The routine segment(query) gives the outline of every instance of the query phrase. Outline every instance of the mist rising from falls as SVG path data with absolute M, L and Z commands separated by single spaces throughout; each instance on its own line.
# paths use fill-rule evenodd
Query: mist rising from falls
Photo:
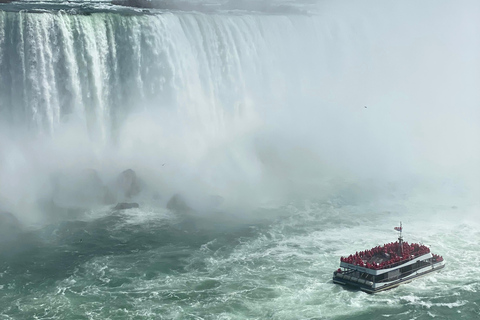
M 457 18 L 446 19 L 441 15 L 432 20 L 431 26 L 419 28 L 421 17 L 413 17 L 412 25 L 393 39 L 389 31 L 403 26 L 399 17 L 391 21 L 362 11 L 347 22 L 335 9 L 331 15 L 302 16 L 171 13 L 143 16 L 124 16 L 113 14 L 72 15 L 59 12 L 41 14 L 0 12 L 0 200 L 6 205 L 14 208 L 52 194 L 51 175 L 57 172 L 75 172 L 94 167 L 106 182 L 125 168 L 132 168 L 165 197 L 179 191 L 199 198 L 211 194 L 221 195 L 233 204 L 296 195 L 330 193 L 363 179 L 371 182 L 365 193 L 375 186 L 372 181 L 397 181 L 425 175 L 444 181 L 444 173 L 453 180 L 470 175 L 478 177 L 478 116 L 473 106 L 479 99 L 472 86 L 465 86 L 458 82 L 480 83 L 472 70 L 479 69 L 463 48 L 468 45 L 478 49 L 478 43 L 463 42 L 447 31 Z M 454 102 L 458 112 L 452 115 L 450 108 Z M 438 41 L 431 35 L 442 35 Z M 450 128 L 444 132 L 445 121 Z
M 17 202 L 27 194 L 22 181 L 28 180 L 33 193 L 44 192 L 52 172 L 94 168 L 108 176 L 131 166 L 145 176 L 158 178 L 171 189 L 185 189 L 186 181 L 193 181 L 220 189 L 229 189 L 229 180 L 260 180 L 262 167 L 255 154 L 254 134 L 260 130 L 270 112 L 283 112 L 291 98 L 299 95 L 300 86 L 290 81 L 293 77 L 310 84 L 317 73 L 297 66 L 312 63 L 317 47 L 310 45 L 316 38 L 317 20 L 300 17 L 266 17 L 189 14 L 165 14 L 153 16 L 122 16 L 113 14 L 69 15 L 60 12 L 55 14 L 2 13 L 0 22 L 2 33 L 0 46 L 2 137 L 2 179 L 9 182 L 2 185 L 2 196 Z M 305 30 L 310 40 L 296 39 L 297 27 Z M 34 198 L 42 195 L 28 194 Z

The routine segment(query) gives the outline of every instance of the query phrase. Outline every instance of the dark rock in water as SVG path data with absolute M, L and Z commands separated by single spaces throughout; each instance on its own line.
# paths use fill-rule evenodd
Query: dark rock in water
M 216 195 L 210 195 L 208 198 L 209 205 L 212 207 L 217 207 L 221 205 L 224 201 L 224 198 L 222 196 Z
M 9 212 L 0 212 L 0 240 L 4 240 L 7 238 L 9 238 L 17 233 L 21 231 L 21 225 L 17 218 L 11 213 Z
M 116 198 L 114 194 L 112 192 L 108 187 L 105 187 L 105 191 L 104 195 L 103 202 L 105 205 L 112 205 L 116 202 Z
M 73 204 L 69 204 L 65 202 L 58 204 L 56 202 L 53 198 L 41 198 L 37 200 L 36 204 L 40 210 L 43 214 L 42 218 L 45 223 L 52 223 L 56 221 L 63 220 L 66 216 L 70 219 L 74 219 L 79 218 L 84 215 L 85 211 L 92 202 L 86 203 L 82 206 L 77 205 Z
M 20 223 L 18 220 L 12 213 L 8 212 L 0 212 L 0 227 L 3 229 L 8 229 L 6 228 L 12 229 L 10 228 L 16 229 L 20 229 Z
M 134 208 L 139 208 L 139 204 L 137 203 L 119 203 L 112 209 L 117 210 L 122 210 Z
M 167 205 L 167 209 L 178 212 L 188 212 L 192 210 L 188 205 L 185 199 L 179 194 L 176 194 L 168 201 Z
M 160 194 L 161 193 L 155 192 L 154 192 L 152 196 L 152 199 L 155 200 L 161 200 L 162 198 Z
M 134 170 L 131 169 L 127 169 L 120 174 L 117 179 L 116 183 L 117 191 L 119 192 L 119 196 L 128 199 L 133 197 L 140 193 L 141 189 L 139 180 Z
M 58 206 L 67 208 L 78 207 L 89 207 L 92 205 L 99 205 L 108 204 L 106 201 L 108 190 L 104 184 L 98 173 L 95 169 L 84 169 L 82 170 L 56 173 L 52 178 L 53 186 L 54 201 Z

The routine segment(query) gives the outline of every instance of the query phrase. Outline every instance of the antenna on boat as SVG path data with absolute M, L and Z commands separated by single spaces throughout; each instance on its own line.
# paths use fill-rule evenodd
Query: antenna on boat
M 398 240 L 399 240 L 400 251 L 403 256 L 403 240 L 402 233 L 403 229 L 402 227 L 402 223 L 400 220 L 400 227 L 395 227 L 394 229 L 399 232 L 399 236 Z

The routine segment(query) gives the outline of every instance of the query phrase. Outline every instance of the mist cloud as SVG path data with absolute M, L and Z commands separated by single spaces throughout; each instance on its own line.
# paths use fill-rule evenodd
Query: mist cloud
M 105 186 L 126 168 L 132 168 L 146 181 L 150 194 L 157 192 L 162 195 L 162 206 L 174 193 L 181 192 L 198 205 L 212 194 L 225 197 L 224 206 L 258 205 L 270 201 L 286 201 L 294 197 L 333 197 L 339 194 L 360 194 L 359 198 L 386 191 L 386 185 L 406 189 L 423 184 L 444 190 L 464 190 L 469 196 L 478 191 L 480 151 L 479 104 L 480 64 L 475 54 L 480 48 L 479 26 L 474 17 L 478 11 L 477 3 L 447 1 L 423 3 L 387 1 L 343 2 L 315 2 L 318 13 L 311 16 L 285 15 L 228 15 L 190 14 L 119 18 L 120 22 L 109 20 L 117 34 L 112 38 L 105 29 L 95 29 L 98 17 L 78 17 L 58 16 L 53 20 L 37 20 L 38 25 L 71 21 L 85 26 L 85 34 L 60 51 L 45 68 L 55 74 L 55 68 L 66 59 L 73 65 L 82 63 L 73 53 L 84 40 L 91 44 L 80 51 L 97 64 L 97 68 L 83 69 L 79 77 L 57 90 L 49 92 L 69 102 L 75 89 L 84 94 L 81 107 L 45 128 L 27 116 L 11 116 L 4 101 L 16 101 L 2 90 L 2 130 L 0 141 L 0 200 L 3 206 L 15 211 L 33 212 L 38 199 L 48 199 L 54 196 L 52 177 L 61 171 L 68 177 L 88 169 L 95 169 Z M 249 2 L 237 5 L 255 8 L 285 4 L 306 8 L 302 2 Z M 73 177 L 68 195 L 58 203 L 85 188 Z M 4 69 L 7 62 L 7 42 L 0 42 Z M 37 43 L 39 50 L 55 50 L 55 43 Z M 7 106 L 17 110 L 30 108 L 19 103 Z M 65 30 L 55 36 L 71 36 L 70 30 Z M 1 78 L 3 89 L 9 83 L 7 78 Z M 234 6 L 229 2 L 221 2 L 225 7 Z M 46 82 L 37 77 L 39 87 Z M 46 100 L 36 100 L 41 108 Z

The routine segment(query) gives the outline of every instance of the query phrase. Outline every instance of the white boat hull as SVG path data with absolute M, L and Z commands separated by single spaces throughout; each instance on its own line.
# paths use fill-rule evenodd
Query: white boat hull
M 378 282 L 367 281 L 339 273 L 334 274 L 333 281 L 334 283 L 338 284 L 357 288 L 368 293 L 375 293 L 386 290 L 394 288 L 401 284 L 406 283 L 418 278 L 429 274 L 433 272 L 441 270 L 445 265 L 445 261 L 441 261 L 432 264 L 432 265 L 421 268 L 410 274 L 406 276 L 392 281 Z

